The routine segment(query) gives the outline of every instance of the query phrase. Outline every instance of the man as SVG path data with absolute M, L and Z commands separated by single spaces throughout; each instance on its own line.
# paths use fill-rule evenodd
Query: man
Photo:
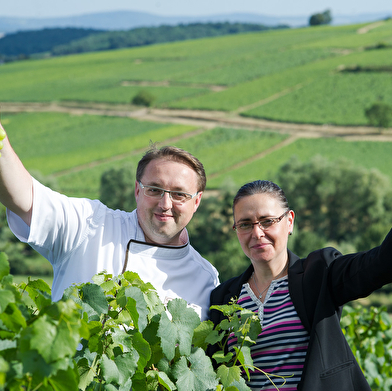
M 137 208 L 131 213 L 110 209 L 97 200 L 71 198 L 53 191 L 32 178 L 12 148 L 1 124 L 0 132 L 4 132 L 4 137 L 0 160 L 0 200 L 7 208 L 7 216 L 10 228 L 20 240 L 29 244 L 52 263 L 54 274 L 52 292 L 53 300 L 60 299 L 64 290 L 73 283 L 89 282 L 96 273 L 105 271 L 117 276 L 127 270 L 137 272 L 144 282 L 150 282 L 156 289 L 163 302 L 179 297 L 187 301 L 198 313 L 202 320 L 207 318 L 210 291 L 219 283 L 217 270 L 196 252 L 190 244 L 186 227 L 199 206 L 206 182 L 204 168 L 198 160 L 187 152 L 175 147 L 151 148 L 139 162 L 136 176 L 135 193 Z

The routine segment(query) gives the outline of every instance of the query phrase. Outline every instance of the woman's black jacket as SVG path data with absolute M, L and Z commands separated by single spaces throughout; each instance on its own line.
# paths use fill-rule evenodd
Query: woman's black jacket
M 289 258 L 289 267 L 288 271 L 289 289 L 292 301 L 303 324 L 309 333 L 310 339 L 301 381 L 298 387 L 299 391 L 371 391 L 369 386 L 341 330 L 340 324 L 341 306 L 353 300 L 367 296 L 375 290 L 392 281 L 392 232 L 391 230 L 381 245 L 369 251 L 345 255 L 341 255 L 335 248 L 325 248 L 312 252 L 303 260 L 288 250 Z M 211 305 L 227 304 L 231 298 L 238 298 L 243 284 L 248 281 L 253 271 L 252 265 L 244 273 L 223 283 L 211 292 Z M 216 310 L 210 310 L 210 318 L 216 326 L 223 318 L 223 314 Z M 215 350 L 213 346 L 208 353 L 212 356 Z

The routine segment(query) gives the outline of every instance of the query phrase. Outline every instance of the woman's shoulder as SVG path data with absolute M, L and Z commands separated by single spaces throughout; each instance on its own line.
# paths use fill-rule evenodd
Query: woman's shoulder
M 327 247 L 325 248 L 319 249 L 312 252 L 306 257 L 306 260 L 314 262 L 319 261 L 326 263 L 328 267 L 330 263 L 342 255 L 338 250 L 332 247 Z
M 233 277 L 223 282 L 214 289 L 211 294 L 211 302 L 215 301 L 222 302 L 226 296 L 231 295 L 235 296 L 239 294 L 240 291 L 243 284 L 248 281 L 253 271 L 253 266 L 250 266 L 244 273 L 238 276 Z

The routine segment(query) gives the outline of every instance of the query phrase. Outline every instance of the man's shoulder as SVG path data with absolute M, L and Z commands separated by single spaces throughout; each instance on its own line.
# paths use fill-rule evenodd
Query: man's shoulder
M 217 279 L 218 277 L 218 272 L 214 265 L 213 265 L 206 259 L 196 250 L 195 250 L 193 246 L 188 243 L 189 247 L 190 255 L 194 261 L 196 261 L 200 266 L 202 268 L 207 271 Z

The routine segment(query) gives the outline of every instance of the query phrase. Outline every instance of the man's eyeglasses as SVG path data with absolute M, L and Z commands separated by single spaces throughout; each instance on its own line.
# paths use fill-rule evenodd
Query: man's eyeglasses
M 258 225 L 260 229 L 267 230 L 273 225 L 280 222 L 288 213 L 290 210 L 285 211 L 281 216 L 274 218 L 269 218 L 261 220 L 258 221 L 253 223 L 251 222 L 242 222 L 233 225 L 233 229 L 237 231 L 237 232 L 241 234 L 244 233 L 250 233 L 253 229 L 254 225 Z
M 164 193 L 168 193 L 172 202 L 177 204 L 181 204 L 186 202 L 194 198 L 199 192 L 194 193 L 196 194 L 191 194 L 179 191 L 172 191 L 153 186 L 143 185 L 139 180 L 138 182 L 139 184 L 143 190 L 144 195 L 148 197 L 159 199 L 163 197 Z

